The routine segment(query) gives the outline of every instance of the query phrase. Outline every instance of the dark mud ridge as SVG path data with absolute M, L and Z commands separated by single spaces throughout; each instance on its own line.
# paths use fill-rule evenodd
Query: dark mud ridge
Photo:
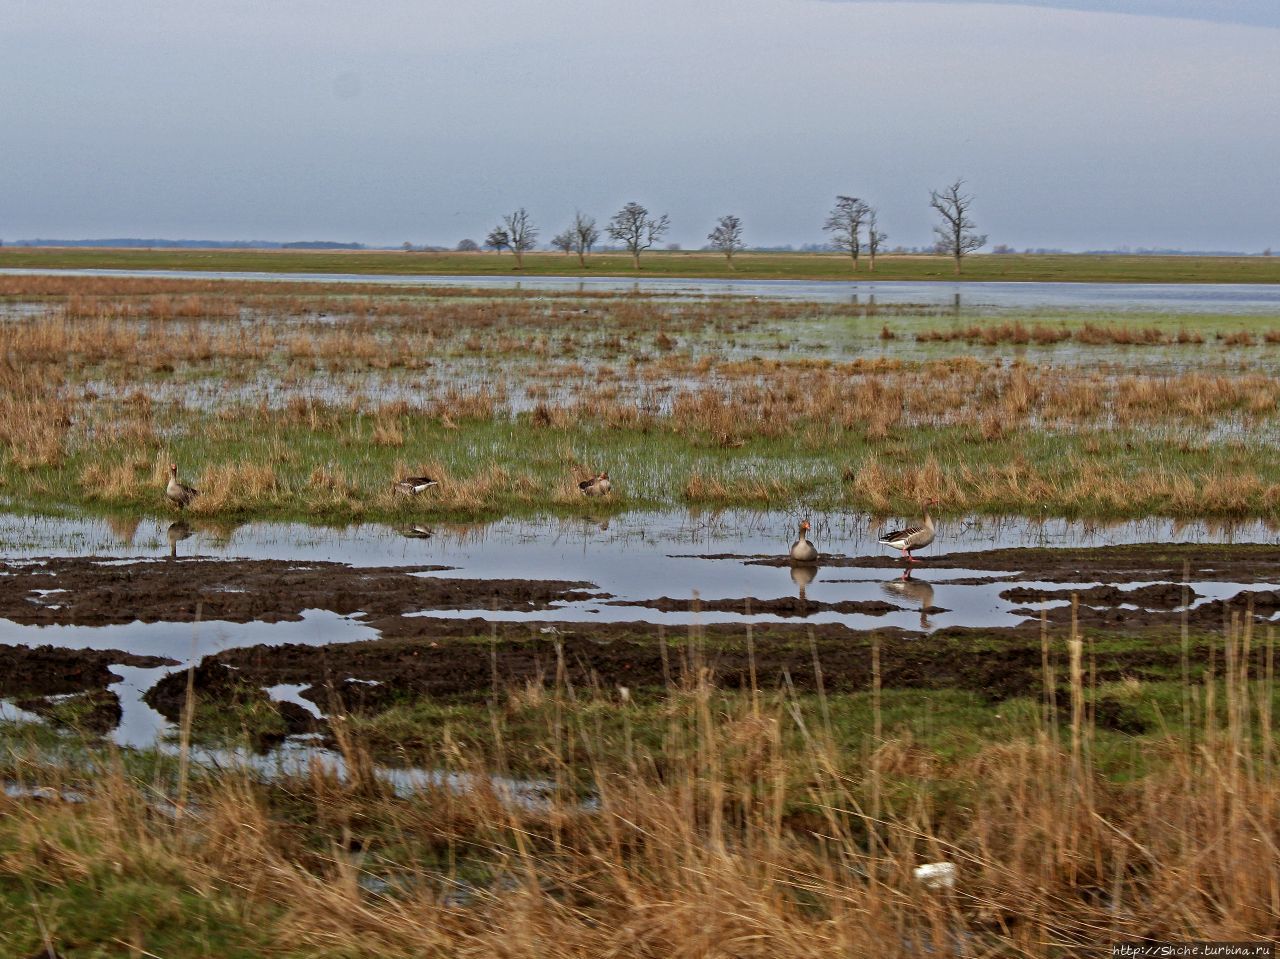
M 1185 622 L 1196 627 L 1220 628 L 1234 616 L 1247 617 L 1252 609 L 1254 622 L 1266 622 L 1280 610 L 1280 593 L 1275 590 L 1244 590 L 1228 600 L 1214 600 L 1189 609 L 1178 611 L 1123 608 L 1121 604 L 1133 604 L 1141 601 L 1134 598 L 1144 590 L 1118 591 L 1117 598 L 1111 598 L 1106 586 L 1078 592 L 1082 603 L 1074 611 L 1069 602 L 1043 611 L 1029 608 L 1015 609 L 1014 614 L 1038 619 L 1043 615 L 1048 622 L 1056 624 L 1070 623 L 1074 615 L 1079 624 L 1089 626 L 1152 626 Z M 1012 600 L 1015 593 L 1024 601 L 1053 600 L 1070 600 L 1071 591 L 1010 590 L 1000 595 Z M 1169 584 L 1149 587 L 1154 590 L 1176 589 L 1181 596 L 1182 585 Z
M 589 583 L 546 580 L 496 580 L 450 579 L 420 575 L 442 567 L 359 568 L 331 562 L 185 559 L 127 562 L 79 558 L 51 558 L 35 563 L 0 564 L 6 588 L 0 594 L 0 617 L 21 624 L 103 625 L 159 621 L 182 622 L 194 620 L 198 608 L 202 619 L 232 622 L 298 620 L 305 609 L 320 609 L 342 614 L 396 615 L 430 609 L 482 609 L 519 610 L 542 609 L 559 602 L 604 598 Z
M 1251 583 L 1270 583 L 1280 581 L 1280 548 L 1268 545 L 1139 544 L 1090 548 L 1013 548 L 933 555 L 921 554 L 919 568 L 987 570 L 1004 574 L 989 581 L 1016 578 L 1049 582 L 1127 582 L 1182 579 L 1185 571 L 1188 578 Z M 900 557 L 878 555 L 861 557 L 823 556 L 817 568 L 901 568 L 905 565 Z M 736 559 L 750 565 L 784 567 L 792 565 L 787 557 L 725 554 L 706 554 L 695 557 L 715 560 Z
M 665 612 L 689 612 L 706 611 L 744 613 L 803 617 L 822 612 L 879 616 L 892 612 L 904 611 L 903 607 L 879 600 L 823 602 L 793 597 L 785 597 L 765 600 L 751 598 L 706 600 L 680 599 L 662 597 L 648 600 L 613 600 L 603 605 L 647 608 Z M 939 607 L 927 607 L 924 612 L 931 615 L 948 611 Z
M 123 714 L 119 698 L 114 691 L 100 689 L 66 696 L 48 696 L 14 701 L 17 707 L 40 716 L 52 725 L 77 729 L 86 732 L 102 735 L 109 733 L 118 726 Z
M 1095 606 L 1129 604 L 1151 609 L 1172 609 L 1187 605 L 1201 596 L 1193 588 L 1176 583 L 1162 583 L 1126 590 L 1113 586 L 1101 585 L 1083 589 L 1061 589 L 1049 590 L 1025 587 L 1016 587 L 1000 592 L 1001 598 L 1017 603 L 1052 601 L 1069 601 L 1076 596 L 1081 603 Z
M 202 706 L 252 708 L 258 716 L 273 715 L 279 720 L 272 728 L 254 730 L 254 737 L 259 748 L 268 748 L 289 736 L 323 731 L 328 725 L 296 703 L 271 700 L 260 684 L 244 672 L 207 657 L 192 671 L 190 680 L 198 710 Z M 173 723 L 179 722 L 188 699 L 188 670 L 182 670 L 165 676 L 143 696 L 143 701 Z
M 335 644 L 319 648 L 293 644 L 230 649 L 206 658 L 203 665 L 230 666 L 236 682 L 259 688 L 283 683 L 312 685 L 301 694 L 325 711 L 377 711 L 398 700 L 425 696 L 444 699 L 484 700 L 498 688 L 553 681 L 560 656 L 569 682 L 579 686 L 661 688 L 707 671 L 717 685 L 731 689 L 749 688 L 753 665 L 759 687 L 771 689 L 788 682 L 801 690 L 816 688 L 815 655 L 821 665 L 823 687 L 832 692 L 866 692 L 872 681 L 872 645 L 878 646 L 884 688 L 972 690 L 992 700 L 1039 695 L 1043 681 L 1040 632 L 1037 625 L 999 630 L 944 629 L 928 634 L 890 628 L 859 632 L 840 625 L 755 624 L 753 652 L 747 651 L 740 626 L 713 624 L 698 630 L 698 639 L 643 623 L 555 624 L 551 636 L 532 630 L 528 624 L 409 619 L 420 632 L 415 638 Z M 1158 678 L 1179 667 L 1180 646 L 1158 637 L 1096 659 L 1100 683 L 1131 676 Z M 174 677 L 171 683 L 175 697 L 183 684 Z
M 148 668 L 179 665 L 178 661 L 162 657 L 137 655 L 119 650 L 85 650 L 48 646 L 34 647 L 0 645 L 0 698 L 58 696 L 104 689 L 109 685 L 122 679 L 108 668 L 113 664 Z

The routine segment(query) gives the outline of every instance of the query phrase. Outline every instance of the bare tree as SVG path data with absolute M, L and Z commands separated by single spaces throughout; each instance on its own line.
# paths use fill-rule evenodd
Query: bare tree
M 506 230 L 500 227 L 495 227 L 487 236 L 485 242 L 486 247 L 494 250 L 500 255 L 502 250 L 510 245 L 510 237 Z
M 480 250 L 480 246 L 473 240 L 468 238 L 460 241 L 459 242 L 456 247 L 456 251 L 461 252 L 475 252 Z
M 532 223 L 525 208 L 521 207 L 512 213 L 503 217 L 501 227 L 508 237 L 507 245 L 512 251 L 516 258 L 516 269 L 522 269 L 524 254 L 535 247 L 538 230 Z
M 601 233 L 597 227 L 595 218 L 586 215 L 576 210 L 574 220 L 568 231 L 572 233 L 574 238 L 573 250 L 577 254 L 581 268 L 586 268 L 585 257 L 591 253 L 594 246 L 599 239 Z
M 861 246 L 860 232 L 862 224 L 870 209 L 866 203 L 857 197 L 838 195 L 837 200 L 824 225 L 824 230 L 832 234 L 831 244 L 837 249 L 850 254 L 853 262 L 853 270 L 857 270 Z
M 574 250 L 576 238 L 571 227 L 563 231 L 552 238 L 551 243 L 552 247 L 561 251 L 567 255 L 571 254 Z
M 638 270 L 640 266 L 639 256 L 641 252 L 648 249 L 664 235 L 669 227 L 669 217 L 665 214 L 655 219 L 650 217 L 648 209 L 632 200 L 613 216 L 607 227 L 607 231 L 610 237 L 621 242 L 632 255 L 634 268 Z
M 867 240 L 867 247 L 869 258 L 869 269 L 874 273 L 876 256 L 883 247 L 888 238 L 888 234 L 877 229 L 877 212 L 875 208 L 868 207 L 867 218 L 868 235 Z
M 931 191 L 930 206 L 939 213 L 943 222 L 933 228 L 938 240 L 937 247 L 940 252 L 955 258 L 955 274 L 960 274 L 963 257 L 987 243 L 987 235 L 974 233 L 975 224 L 968 214 L 973 202 L 973 196 L 962 192 L 964 181 L 959 179 L 941 191 Z
M 719 218 L 717 226 L 707 235 L 712 247 L 726 255 L 729 269 L 734 271 L 733 256 L 744 248 L 742 237 L 743 232 L 740 218 L 733 215 L 727 215 Z

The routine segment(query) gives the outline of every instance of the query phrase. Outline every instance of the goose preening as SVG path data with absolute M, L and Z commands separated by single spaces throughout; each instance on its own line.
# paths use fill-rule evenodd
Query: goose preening
M 185 508 L 200 492 L 196 489 L 182 483 L 177 479 L 177 463 L 171 463 L 169 467 L 169 478 L 165 490 L 166 499 L 180 509 Z
M 914 550 L 927 546 L 933 542 L 935 537 L 935 525 L 928 508 L 938 503 L 937 499 L 930 499 L 925 506 L 923 524 L 911 526 L 886 533 L 878 540 L 879 544 L 901 550 L 903 556 L 909 562 L 920 562 L 911 554 Z
M 438 481 L 425 476 L 413 476 L 404 478 L 392 484 L 395 493 L 406 495 L 417 495 L 429 488 L 438 485 Z
M 807 533 L 811 528 L 809 521 L 804 519 L 799 525 L 798 538 L 791 546 L 789 555 L 792 562 L 810 564 L 815 563 L 819 556 L 817 549 L 807 538 Z
M 611 484 L 607 472 L 602 472 L 578 483 L 579 491 L 587 496 L 605 496 L 611 489 Z

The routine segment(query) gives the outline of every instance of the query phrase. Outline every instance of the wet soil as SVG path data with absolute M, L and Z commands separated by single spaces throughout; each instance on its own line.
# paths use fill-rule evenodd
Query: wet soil
M 935 555 L 922 554 L 916 567 L 922 571 L 936 569 L 990 570 L 1002 574 L 987 580 L 969 578 L 968 583 L 997 582 L 1013 578 L 1051 582 L 1107 582 L 1120 583 L 1156 580 L 1181 580 L 1185 575 L 1193 580 L 1202 578 L 1252 583 L 1280 581 L 1280 547 L 1262 544 L 1224 545 L 1172 544 L 1140 544 L 1082 548 L 1010 548 Z M 898 557 L 879 555 L 858 557 L 822 556 L 818 568 L 903 568 L 906 564 Z M 716 559 L 738 559 L 750 565 L 785 567 L 792 564 L 786 557 L 725 554 L 704 554 L 695 558 Z
M 1052 601 L 1070 601 L 1074 595 L 1082 603 L 1095 606 L 1128 604 L 1153 609 L 1173 609 L 1189 604 L 1201 595 L 1189 586 L 1176 583 L 1162 583 L 1126 590 L 1111 585 L 1100 585 L 1084 589 L 1059 589 L 1049 590 L 1025 587 L 1015 587 L 1000 593 L 1001 598 L 1017 603 Z
M 880 600 L 826 602 L 809 600 L 798 597 L 784 597 L 765 600 L 749 598 L 706 600 L 680 599 L 662 597 L 648 600 L 613 600 L 604 605 L 648 608 L 665 612 L 688 612 L 705 611 L 762 614 L 803 617 L 822 612 L 832 612 L 844 614 L 882 615 L 892 612 L 902 611 L 902 607 Z M 945 612 L 941 609 L 929 608 L 928 613 Z
M 253 710 L 255 728 L 250 731 L 260 751 L 277 744 L 287 736 L 323 731 L 328 726 L 297 703 L 273 701 L 258 682 L 243 672 L 211 658 L 207 658 L 191 670 L 183 670 L 166 675 L 143 695 L 143 701 L 173 723 L 179 723 L 188 700 L 189 682 L 197 708 L 206 707 Z
M 114 691 L 100 689 L 63 697 L 44 697 L 16 700 L 15 706 L 40 716 L 55 726 L 74 729 L 98 735 L 105 735 L 117 727 L 123 715 L 120 699 Z
M 338 701 L 344 709 L 379 710 L 397 700 L 427 696 L 444 699 L 483 700 L 506 686 L 552 681 L 561 658 L 568 681 L 579 686 L 658 688 L 686 681 L 705 669 L 723 688 L 749 688 L 753 667 L 759 688 L 772 688 L 788 682 L 800 689 L 816 689 L 815 656 L 821 667 L 823 689 L 836 693 L 869 690 L 872 677 L 872 646 L 878 646 L 882 687 L 908 689 L 961 689 L 975 691 L 994 701 L 1040 693 L 1043 682 L 1040 633 L 1037 626 L 990 630 L 944 629 L 928 635 L 896 629 L 856 631 L 840 625 L 757 624 L 753 630 L 753 651 L 748 651 L 741 626 L 707 626 L 692 636 L 646 624 L 555 624 L 547 634 L 523 624 L 419 619 L 414 637 L 312 647 L 291 644 L 225 650 L 204 661 L 232 666 L 241 681 L 261 687 L 283 683 L 314 684 L 301 694 L 328 712 Z M 1180 647 L 1171 630 L 1162 642 L 1135 642 L 1130 650 L 1097 656 L 1099 681 L 1164 676 L 1179 667 Z
M 346 615 L 361 612 L 376 616 L 434 609 L 478 609 L 525 610 L 545 608 L 557 602 L 609 597 L 590 591 L 590 583 L 547 580 L 480 580 L 448 579 L 421 575 L 444 567 L 359 568 L 330 562 L 186 559 L 126 562 L 77 557 L 47 559 L 36 563 L 0 564 L 5 587 L 0 593 L 0 617 L 21 624 L 69 624 L 94 626 L 135 622 L 182 622 L 194 620 L 198 608 L 202 619 L 232 622 L 299 620 L 304 609 L 320 609 Z
M 54 696 L 104 689 L 112 683 L 120 681 L 121 677 L 111 672 L 109 667 L 114 664 L 148 668 L 179 664 L 176 660 L 161 657 L 137 655 L 118 650 L 81 650 L 50 646 L 30 647 L 2 645 L 0 649 L 0 698 Z
M 1143 590 L 1119 591 L 1119 599 L 1111 599 L 1106 587 L 1080 591 L 1081 603 L 1073 613 L 1081 625 L 1147 627 L 1185 622 L 1195 627 L 1220 628 L 1237 615 L 1243 620 L 1252 610 L 1254 622 L 1267 622 L 1280 608 L 1280 593 L 1275 590 L 1244 590 L 1227 600 L 1214 600 L 1189 609 L 1174 611 L 1170 609 L 1160 610 L 1130 609 L 1118 605 L 1138 602 L 1133 597 Z M 1069 602 L 1044 611 L 1028 608 L 1013 610 L 1014 614 L 1038 619 L 1043 615 L 1050 624 L 1065 624 L 1072 621 L 1073 609 Z M 1070 600 L 1070 590 L 1043 596 L 1044 590 L 1011 590 L 1001 594 L 1007 598 L 1012 593 L 1039 593 L 1043 595 L 1024 597 L 1028 602 L 1043 599 Z M 1182 586 L 1172 584 L 1152 586 L 1158 596 L 1163 596 L 1166 589 L 1176 589 L 1180 594 Z M 1091 599 L 1085 599 L 1087 593 L 1094 593 Z

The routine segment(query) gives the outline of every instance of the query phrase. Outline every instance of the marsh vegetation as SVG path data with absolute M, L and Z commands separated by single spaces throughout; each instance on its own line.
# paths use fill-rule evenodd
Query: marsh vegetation
M 0 484 L 12 504 L 36 509 L 58 504 L 151 510 L 171 461 L 204 493 L 190 507 L 198 515 L 394 518 L 408 508 L 458 518 L 579 509 L 576 478 L 605 468 L 616 479 L 619 509 L 708 504 L 853 511 L 905 509 L 934 496 L 952 510 L 1110 516 L 1271 516 L 1280 508 L 1280 469 L 1270 452 L 1276 429 L 1280 320 L 1216 316 L 960 315 L 933 308 L 609 295 L 555 296 L 448 291 L 445 295 L 148 280 L 9 277 L 0 286 L 10 299 L 1 326 Z M 390 480 L 411 471 L 443 478 L 429 499 L 405 503 L 391 495 Z
M 928 954 L 1056 957 L 1110 940 L 1274 938 L 1280 928 L 1274 648 L 1280 316 L 998 310 L 621 295 L 113 278 L 0 276 L 0 495 L 11 512 L 99 517 L 116 545 L 69 537 L 65 547 L 5 525 L 0 709 L 0 951 L 19 956 L 711 955 Z M 975 540 L 987 519 L 1012 512 L 1050 527 L 1052 518 L 1222 520 L 1219 542 L 1117 546 L 1143 532 L 1116 526 L 1084 548 Z M 910 587 L 890 555 L 868 556 L 878 516 L 906 515 L 939 498 L 943 551 Z M 349 539 L 297 552 L 271 527 L 245 560 L 237 524 L 272 519 L 343 524 L 360 519 L 410 531 L 357 550 Z M 745 517 L 770 510 L 737 553 L 670 556 L 653 517 Z M 780 567 L 795 517 L 812 516 L 826 567 L 817 580 Z M 582 535 L 575 566 L 527 548 L 540 579 L 498 579 L 520 542 Z M 611 597 L 578 576 L 641 567 L 662 572 L 643 594 Z M 732 585 L 706 600 L 687 594 L 693 564 L 727 564 Z M 142 709 L 163 737 L 143 750 L 111 737 Z M 201 493 L 178 515 L 162 493 L 171 461 Z M 968 589 L 999 596 L 999 624 L 958 603 Z M 419 473 L 440 483 L 417 497 L 395 496 L 391 480 Z M 614 490 L 587 500 L 576 479 L 608 471 Z M 488 544 L 480 519 L 529 523 Z M 623 547 L 607 560 L 593 538 L 612 524 Z M 955 882 L 922 881 L 918 866 L 952 865 Z

